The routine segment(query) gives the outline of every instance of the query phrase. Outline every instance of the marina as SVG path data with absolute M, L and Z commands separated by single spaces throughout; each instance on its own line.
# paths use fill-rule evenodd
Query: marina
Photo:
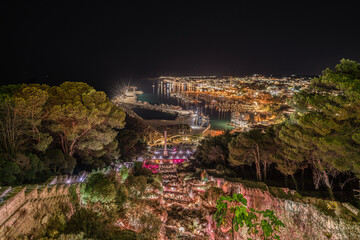
M 127 95 L 132 97 L 124 100 L 117 96 L 112 99 L 113 102 L 123 107 L 132 108 L 139 108 L 144 109 L 135 112 L 140 116 L 144 116 L 141 112 L 147 112 L 147 110 L 167 112 L 170 113 L 175 113 L 183 117 L 193 115 L 192 119 L 198 123 L 198 124 L 207 127 L 211 124 L 211 129 L 218 130 L 233 129 L 233 126 L 227 125 L 231 120 L 231 112 L 225 110 L 220 108 L 210 108 L 205 101 L 198 99 L 192 96 L 186 96 L 182 97 L 183 93 L 177 92 L 182 90 L 187 91 L 188 88 L 185 86 L 176 88 L 171 84 L 163 81 L 144 79 L 133 80 L 133 85 L 141 86 L 141 94 L 136 94 L 136 102 L 129 92 Z M 151 120 L 146 116 L 143 120 L 156 121 L 158 113 L 154 112 L 155 119 Z M 168 116 L 164 115 L 166 119 Z

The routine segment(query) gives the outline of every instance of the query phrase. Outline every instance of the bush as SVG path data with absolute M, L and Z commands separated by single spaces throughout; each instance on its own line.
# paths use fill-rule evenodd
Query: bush
M 162 223 L 161 219 L 156 215 L 154 214 L 145 214 L 139 218 L 142 224 L 142 230 L 140 233 L 140 237 L 141 235 L 142 239 L 157 239 L 159 235 Z
M 81 191 L 81 199 L 84 204 L 86 204 L 89 202 L 93 203 L 97 202 L 104 203 L 109 203 L 114 201 L 116 196 L 116 191 L 115 186 L 103 173 L 99 172 L 95 172 L 90 175 L 86 184 L 82 186 Z
M 73 215 L 68 223 L 67 228 L 65 232 L 70 233 L 75 233 L 84 232 L 86 237 L 91 237 L 97 239 L 111 239 L 108 234 L 115 229 L 111 229 L 110 221 L 102 215 L 90 209 L 84 208 L 80 208 Z
M 147 185 L 147 180 L 148 182 L 147 176 L 130 176 L 127 180 L 126 184 L 128 188 L 130 195 L 130 197 L 134 199 L 138 199 L 142 198 L 145 194 L 145 192 Z
M 132 231 L 128 230 L 125 230 L 121 231 L 117 231 L 111 234 L 112 239 L 117 240 L 135 240 L 139 239 L 136 233 Z
M 68 212 L 64 204 L 56 213 L 56 214 L 49 218 L 49 220 L 47 224 L 46 234 L 45 234 L 47 237 L 54 238 L 56 237 L 66 229 L 67 225 L 67 218 L 65 213 Z
M 40 240 L 55 240 L 53 239 L 62 240 L 93 240 L 92 238 L 88 238 L 84 237 L 84 233 L 82 232 L 81 232 L 77 234 L 61 234 L 57 237 L 56 238 L 50 237 L 42 237 L 38 239 Z
M 268 191 L 268 187 L 265 183 L 261 182 L 257 182 L 248 180 L 245 180 L 241 178 L 237 178 L 225 177 L 225 181 L 226 180 L 230 182 L 239 182 L 245 186 L 245 187 L 252 188 L 258 188 L 265 191 Z
M 16 180 L 16 175 L 20 173 L 21 171 L 19 167 L 16 163 L 11 160 L 11 156 L 7 154 L 0 154 L 0 185 L 9 185 L 13 184 Z
M 122 167 L 119 172 L 119 173 L 121 177 L 122 182 L 125 182 L 129 175 L 129 171 L 127 167 Z
M 122 206 L 126 201 L 128 199 L 129 193 L 126 187 L 124 187 L 126 186 L 122 184 L 120 185 L 119 185 L 117 189 L 116 202 L 119 207 L 123 207 Z
M 150 175 L 152 174 L 150 170 L 146 168 L 143 167 L 141 162 L 134 162 L 133 175 L 136 176 L 146 175 Z

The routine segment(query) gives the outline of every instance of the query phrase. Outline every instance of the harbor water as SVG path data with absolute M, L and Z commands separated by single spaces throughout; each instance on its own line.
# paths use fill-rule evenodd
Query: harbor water
M 168 82 L 157 80 L 143 79 L 133 81 L 129 84 L 139 87 L 137 88 L 144 93 L 137 97 L 138 101 L 147 102 L 150 104 L 154 104 L 159 105 L 164 104 L 168 104 L 176 106 L 180 106 L 186 110 L 192 110 L 200 115 L 209 116 L 212 129 L 219 130 L 232 129 L 233 127 L 227 124 L 231 119 L 231 115 L 230 111 L 225 111 L 218 109 L 213 109 L 209 108 L 205 102 L 201 101 L 190 101 L 186 99 L 176 96 L 176 93 L 184 93 L 188 90 L 186 84 L 180 87 L 178 86 L 174 86 Z M 171 120 L 174 116 L 168 113 L 149 110 L 141 109 L 133 109 L 137 114 L 145 119 L 162 119 Z

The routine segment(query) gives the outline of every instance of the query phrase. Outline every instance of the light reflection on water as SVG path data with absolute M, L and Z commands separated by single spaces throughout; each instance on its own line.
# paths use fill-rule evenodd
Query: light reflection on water
M 178 91 L 182 92 L 187 91 L 189 87 L 184 84 L 179 85 L 175 86 L 171 84 L 167 84 L 161 81 L 156 81 L 141 79 L 142 80 L 133 81 L 132 85 L 138 86 L 138 90 L 145 92 L 137 97 L 139 101 L 147 102 L 151 104 L 169 104 L 177 106 L 182 106 L 183 109 L 193 110 L 210 117 L 210 121 L 213 129 L 218 130 L 229 129 L 233 128 L 225 123 L 230 122 L 231 116 L 230 111 L 220 111 L 216 109 L 205 108 L 205 102 L 197 103 L 192 103 L 186 102 L 182 99 L 171 96 L 171 93 Z

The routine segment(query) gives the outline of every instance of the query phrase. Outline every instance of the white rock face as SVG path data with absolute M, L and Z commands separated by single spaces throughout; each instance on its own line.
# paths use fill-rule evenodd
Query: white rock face
M 353 240 L 360 239 L 360 222 L 339 217 L 341 213 L 341 209 L 335 209 L 334 216 L 327 215 L 321 211 L 314 205 L 296 201 L 282 199 L 274 197 L 267 191 L 254 188 L 248 188 L 240 183 L 233 183 L 225 181 L 217 185 L 229 192 L 235 192 L 243 194 L 248 202 L 248 207 L 252 207 L 259 210 L 271 209 L 275 211 L 276 215 L 285 225 L 285 227 L 280 229 L 280 233 L 279 234 L 281 239 L 288 239 L 295 240 L 299 239 L 320 240 Z M 236 235 L 236 239 L 246 239 L 251 236 L 247 235 L 246 229 L 241 229 Z M 346 208 L 353 213 L 358 209 L 349 204 L 336 203 Z M 315 201 L 319 201 L 319 199 L 314 199 Z

